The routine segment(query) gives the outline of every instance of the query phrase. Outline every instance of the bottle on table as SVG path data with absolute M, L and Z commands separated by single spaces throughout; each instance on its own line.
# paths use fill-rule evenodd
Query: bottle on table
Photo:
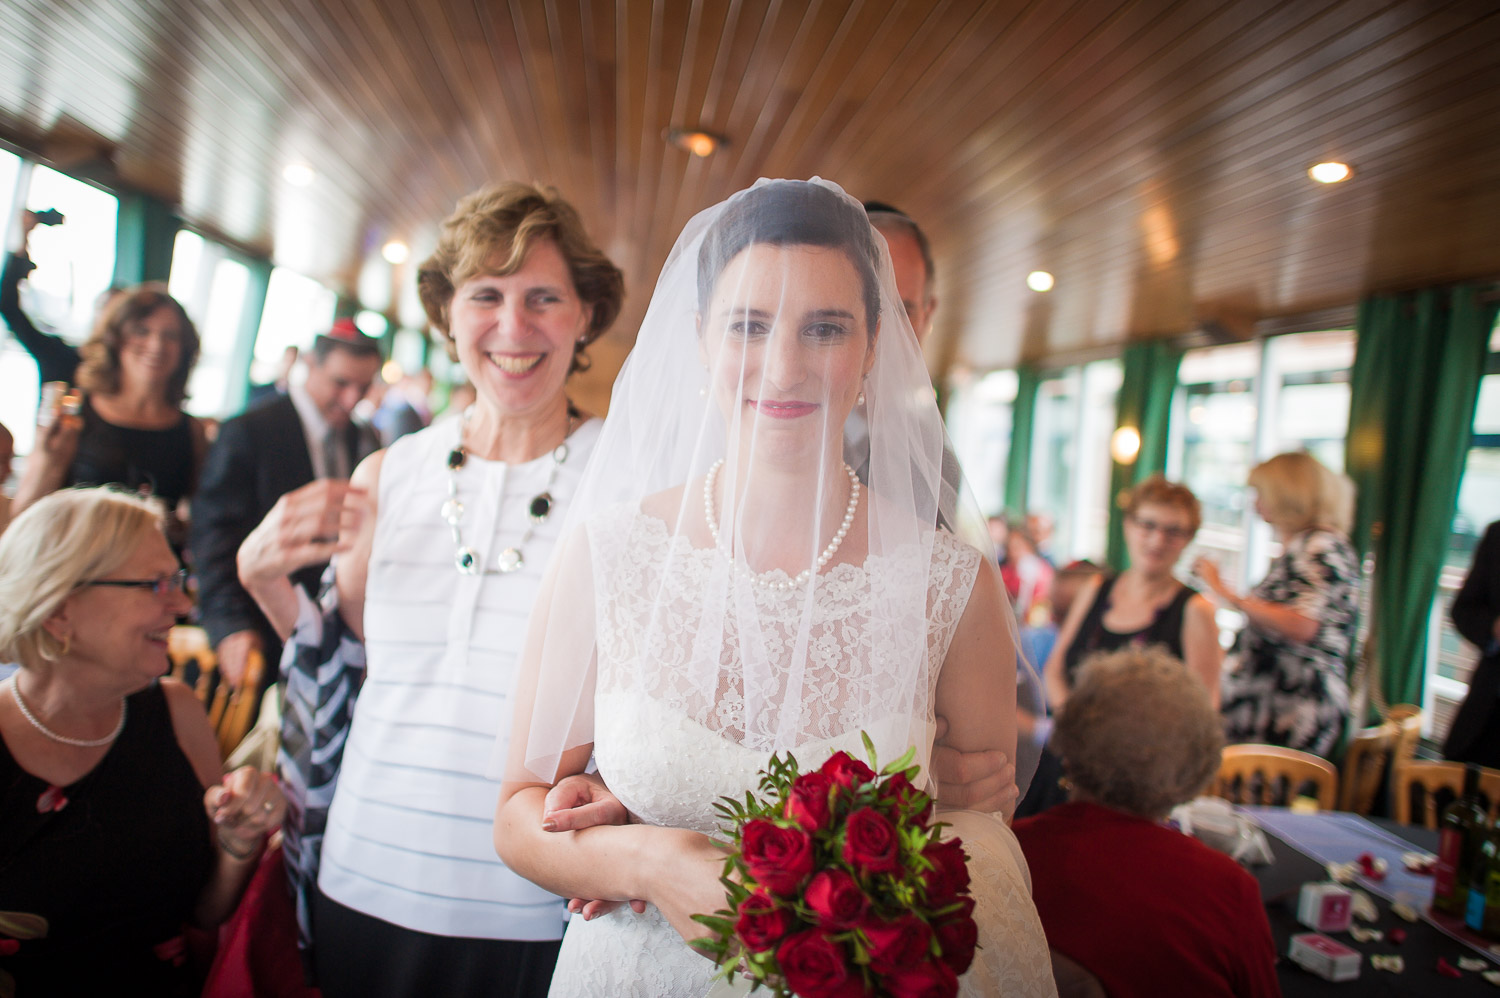
M 1480 802 L 1479 793 L 1480 766 L 1470 764 L 1466 766 L 1463 794 L 1444 810 L 1439 823 L 1439 852 L 1434 871 L 1434 895 L 1432 905 L 1435 910 L 1461 917 L 1466 916 L 1469 890 L 1473 877 L 1473 863 L 1481 841 L 1487 829 L 1486 813 Z
M 1465 922 L 1468 927 L 1488 938 L 1500 938 L 1500 824 L 1490 828 L 1482 840 L 1473 863 L 1473 874 L 1467 900 Z

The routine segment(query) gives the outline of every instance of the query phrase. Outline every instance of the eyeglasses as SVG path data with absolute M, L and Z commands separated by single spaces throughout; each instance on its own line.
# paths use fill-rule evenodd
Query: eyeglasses
M 1145 533 L 1160 533 L 1168 540 L 1174 542 L 1185 542 L 1193 537 L 1194 531 L 1189 528 L 1165 524 L 1152 520 L 1131 516 L 1129 520 Z
M 95 580 L 83 583 L 84 586 L 129 588 L 148 590 L 158 597 L 185 593 L 189 574 L 185 569 L 153 579 L 135 580 Z

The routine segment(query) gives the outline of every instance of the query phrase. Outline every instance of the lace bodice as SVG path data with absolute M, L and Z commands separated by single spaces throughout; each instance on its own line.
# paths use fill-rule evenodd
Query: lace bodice
M 629 507 L 617 507 L 594 519 L 588 532 L 595 580 L 599 694 L 635 691 L 732 743 L 757 751 L 762 761 L 772 751 L 832 740 L 865 727 L 891 731 L 891 759 L 912 743 L 906 721 L 931 722 L 933 696 L 941 664 L 977 577 L 981 555 L 944 531 L 934 531 L 927 565 L 917 549 L 870 557 L 864 565 L 837 563 L 820 575 L 811 590 L 782 590 L 738 581 L 726 558 L 714 548 L 696 548 L 658 519 Z M 927 568 L 925 623 L 909 605 L 911 574 Z
M 771 750 L 791 749 L 805 770 L 814 768 L 840 748 L 863 758 L 860 730 L 868 731 L 882 760 L 896 759 L 909 745 L 918 744 L 924 767 L 932 736 L 932 690 L 980 566 L 979 553 L 940 531 L 934 540 L 928 577 L 927 624 L 912 641 L 891 617 L 880 614 L 879 571 L 844 563 L 819 576 L 810 605 L 794 594 L 756 589 L 755 615 L 764 648 L 789 660 L 788 637 L 811 615 L 805 670 L 773 665 L 746 679 L 735 620 L 704 620 L 705 592 L 723 581 L 725 559 L 715 550 L 696 549 L 680 538 L 671 538 L 661 521 L 635 511 L 618 509 L 591 523 L 598 650 L 594 749 L 601 776 L 635 816 L 644 822 L 716 833 L 715 799 L 753 789 Z M 1030 899 L 1024 862 L 1010 830 L 993 816 L 958 812 L 973 878 L 982 951 L 963 981 L 964 996 L 1054 995 L 1046 942 Z M 654 907 L 639 915 L 623 907 L 602 918 L 570 923 L 551 990 L 553 998 L 591 995 L 697 998 L 707 994 L 713 966 L 687 947 Z M 776 725 L 746 724 L 746 717 L 785 695 L 795 696 L 795 739 L 776 742 Z M 719 663 L 711 681 L 684 682 L 697 655 Z M 923 670 L 917 702 L 897 692 L 912 668 Z

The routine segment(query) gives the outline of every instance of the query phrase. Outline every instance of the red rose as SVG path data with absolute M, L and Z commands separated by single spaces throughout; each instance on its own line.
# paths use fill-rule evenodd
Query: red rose
M 887 974 L 925 959 L 929 951 L 932 933 L 927 923 L 909 912 L 890 922 L 871 919 L 860 927 L 868 943 L 871 969 L 878 973 Z
M 823 772 L 810 772 L 800 776 L 794 781 L 786 805 L 786 816 L 795 820 L 807 831 L 814 832 L 826 827 L 830 816 L 830 799 L 835 787 L 832 778 Z
M 967 890 L 970 880 L 960 839 L 956 838 L 929 844 L 922 855 L 933 864 L 933 868 L 924 874 L 929 902 L 938 905 L 951 901 L 961 892 Z
M 896 872 L 900 867 L 899 860 L 900 842 L 895 828 L 889 820 L 873 808 L 865 807 L 853 812 L 846 821 L 843 858 L 858 871 L 864 874 Z
M 868 906 L 868 899 L 856 881 L 848 874 L 840 870 L 824 870 L 815 875 L 805 890 L 804 897 L 807 904 L 819 917 L 820 922 L 823 926 L 836 929 L 846 929 L 852 927 L 862 919 Z
M 777 894 L 793 893 L 811 873 L 813 865 L 813 843 L 808 833 L 799 827 L 785 828 L 763 819 L 756 819 L 745 825 L 742 837 L 742 857 L 750 874 L 760 885 Z
M 817 929 L 809 929 L 790 937 L 777 950 L 777 960 L 786 984 L 801 998 L 858 998 L 864 994 L 863 977 L 852 967 L 840 946 Z
M 847 789 L 855 788 L 874 779 L 876 774 L 868 766 L 845 753 L 841 751 L 833 754 L 818 771 L 829 777 L 838 785 Z
M 885 987 L 894 998 L 953 998 L 958 992 L 958 980 L 954 971 L 940 961 L 927 960 L 920 963 L 895 970 L 884 979 Z
M 774 947 L 786 934 L 791 924 L 791 918 L 786 911 L 776 906 L 775 902 L 763 892 L 757 891 L 741 903 L 738 918 L 735 925 L 736 934 L 746 949 L 752 952 L 760 952 Z
M 977 924 L 967 913 L 962 911 L 941 921 L 934 926 L 934 932 L 941 949 L 941 960 L 956 974 L 963 974 L 972 963 L 977 945 Z
M 881 797 L 903 808 L 919 798 L 925 801 L 922 809 L 911 816 L 912 821 L 925 827 L 932 813 L 932 799 L 920 791 L 909 781 L 904 773 L 898 772 L 889 777 L 881 788 Z

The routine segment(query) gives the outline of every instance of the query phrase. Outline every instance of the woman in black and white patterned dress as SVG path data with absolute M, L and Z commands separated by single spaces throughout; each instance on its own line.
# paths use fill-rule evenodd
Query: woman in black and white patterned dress
M 1220 704 L 1228 741 L 1282 745 L 1328 757 L 1341 734 L 1348 710 L 1347 662 L 1354 643 L 1360 578 L 1358 556 L 1346 535 L 1352 512 L 1352 484 L 1303 451 L 1275 456 L 1250 471 L 1249 485 L 1256 490 L 1256 511 L 1276 530 L 1283 551 L 1248 597 L 1236 594 L 1224 584 L 1214 563 L 1200 558 L 1195 567 L 1200 578 L 1220 599 L 1244 613 L 1248 621 L 1226 663 Z

